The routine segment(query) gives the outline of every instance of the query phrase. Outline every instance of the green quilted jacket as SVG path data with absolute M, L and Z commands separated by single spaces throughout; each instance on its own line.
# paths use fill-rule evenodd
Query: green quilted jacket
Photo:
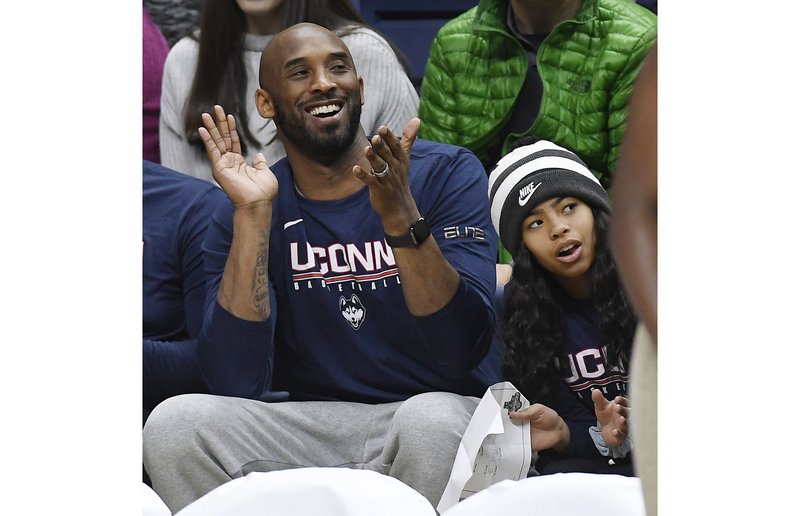
M 533 134 L 551 140 L 576 152 L 607 188 L 610 184 L 621 141 L 627 105 L 639 66 L 657 37 L 656 15 L 630 0 L 586 0 L 574 19 L 559 24 L 543 41 L 537 55 L 537 65 L 544 88 L 539 115 L 524 135 Z M 422 123 L 419 134 L 422 138 L 464 146 L 476 153 L 489 171 L 495 165 L 489 161 L 488 150 L 499 146 L 500 131 L 509 119 L 516 99 L 523 85 L 528 65 L 527 53 L 505 25 L 508 0 L 481 0 L 480 4 L 442 26 L 432 44 L 421 90 L 419 113 Z M 509 144 L 524 134 L 510 134 L 502 144 L 502 154 L 506 154 Z

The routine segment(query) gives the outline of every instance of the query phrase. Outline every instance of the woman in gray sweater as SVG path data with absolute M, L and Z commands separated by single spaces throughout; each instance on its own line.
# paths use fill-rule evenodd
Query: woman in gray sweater
M 406 123 L 417 114 L 419 98 L 400 60 L 405 58 L 383 37 L 369 28 L 348 0 L 205 0 L 200 31 L 182 39 L 171 49 L 165 64 L 161 99 L 160 136 L 161 164 L 196 177 L 212 180 L 205 152 L 197 135 L 201 112 L 210 112 L 214 104 L 224 105 L 237 118 L 246 159 L 251 159 L 259 152 L 264 153 L 270 166 L 285 155 L 283 144 L 275 138 L 275 126 L 272 121 L 261 117 L 256 110 L 255 101 L 261 52 L 275 33 L 296 23 L 307 21 L 327 27 L 337 33 L 349 48 L 358 72 L 364 79 L 366 95 L 360 123 L 368 135 L 376 133 L 379 126 L 385 125 L 399 135 Z

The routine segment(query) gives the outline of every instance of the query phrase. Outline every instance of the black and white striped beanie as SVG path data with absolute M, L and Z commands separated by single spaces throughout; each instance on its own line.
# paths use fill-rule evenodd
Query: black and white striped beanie
M 489 196 L 492 222 L 503 244 L 513 257 L 517 253 L 521 240 L 521 224 L 536 206 L 547 200 L 558 197 L 575 197 L 592 206 L 610 213 L 610 207 L 607 193 L 598 180 L 576 154 L 547 140 L 540 140 L 532 144 L 518 147 L 502 157 L 490 174 L 489 181 Z

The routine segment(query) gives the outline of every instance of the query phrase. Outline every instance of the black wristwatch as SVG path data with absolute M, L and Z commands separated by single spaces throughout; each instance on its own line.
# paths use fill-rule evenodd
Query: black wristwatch
M 431 234 L 430 227 L 426 220 L 422 217 L 421 217 L 411 225 L 407 234 L 396 236 L 391 236 L 385 233 L 385 239 L 388 245 L 393 248 L 404 247 L 413 247 L 418 246 L 428 238 Z

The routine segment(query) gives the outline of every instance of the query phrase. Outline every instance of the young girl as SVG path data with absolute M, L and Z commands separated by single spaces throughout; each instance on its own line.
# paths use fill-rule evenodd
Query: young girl
M 577 155 L 546 140 L 521 139 L 515 149 L 501 159 L 490 175 L 489 192 L 493 225 L 514 260 L 512 276 L 506 287 L 501 332 L 505 346 L 504 374 L 533 404 L 526 410 L 510 414 L 513 419 L 531 421 L 532 450 L 539 452 L 535 467 L 539 473 L 575 471 L 632 474 L 630 463 L 630 440 L 628 434 L 627 369 L 636 320 L 620 283 L 608 244 L 609 206 L 608 194 Z

